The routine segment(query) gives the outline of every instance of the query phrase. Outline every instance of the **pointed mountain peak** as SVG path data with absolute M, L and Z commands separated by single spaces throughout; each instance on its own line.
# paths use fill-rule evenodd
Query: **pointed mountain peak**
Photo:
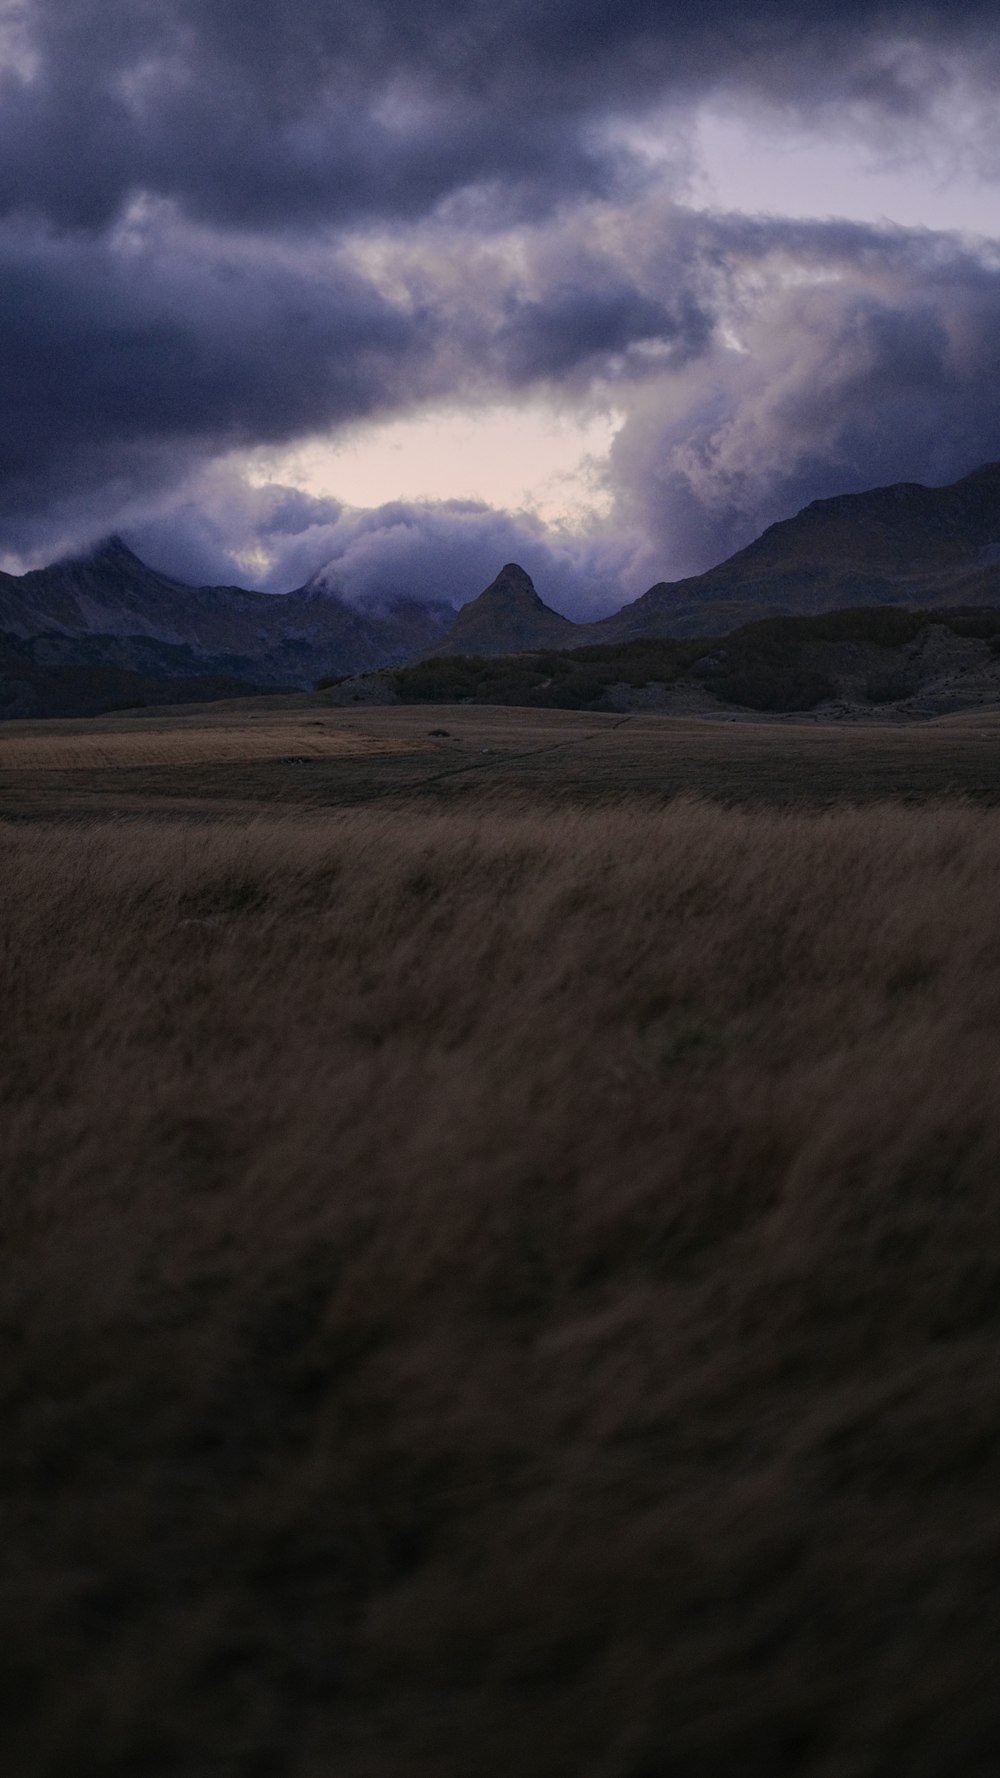
M 146 566 L 141 560 L 126 544 L 120 534 L 114 533 L 101 540 L 89 549 L 72 558 L 73 563 L 90 566 L 111 566 L 119 568 L 142 569 L 147 572 Z
M 325 598 L 345 602 L 342 583 L 336 562 L 330 562 L 323 565 L 308 578 L 301 589 L 302 595 L 311 598 Z
M 483 600 L 526 603 L 530 601 L 534 608 L 545 609 L 529 575 L 518 563 L 510 562 L 505 565 L 495 579 L 473 603 Z
M 517 563 L 507 563 L 486 590 L 459 610 L 444 646 L 437 653 L 480 655 L 516 653 L 531 649 L 570 646 L 577 626 L 544 604 L 525 570 Z

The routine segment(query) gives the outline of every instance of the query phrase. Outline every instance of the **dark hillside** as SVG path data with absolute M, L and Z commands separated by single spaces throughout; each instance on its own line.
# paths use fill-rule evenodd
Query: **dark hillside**
M 883 604 L 939 607 L 1000 602 L 1000 464 L 987 464 L 954 485 L 938 488 L 904 484 L 814 502 L 797 515 L 773 525 L 746 548 L 704 574 L 674 583 L 660 583 L 598 627 L 612 636 L 721 633 L 756 616 L 829 610 L 842 606 Z
M 914 697 L 948 677 L 954 707 L 982 700 L 1000 701 L 1000 609 L 975 608 L 933 612 L 877 607 L 848 609 L 811 617 L 782 617 L 756 621 L 722 638 L 675 639 L 665 638 L 600 643 L 565 651 L 546 650 L 496 658 L 433 658 L 377 677 L 388 693 L 404 702 L 502 704 L 595 710 L 630 707 L 629 694 L 653 690 L 696 693 L 708 702 L 772 712 L 809 710 L 838 699 L 874 706 L 912 703 Z
M 136 651 L 141 665 L 134 668 L 115 663 L 120 651 L 119 638 L 90 637 L 85 644 L 67 645 L 65 637 L 43 636 L 27 640 L 0 633 L 0 720 L 40 717 L 90 716 L 125 708 L 221 699 L 267 691 L 268 685 L 247 680 L 240 661 L 202 661 L 188 648 L 144 642 Z
M 89 554 L 17 577 L 0 576 L 0 632 L 14 651 L 23 643 L 39 666 L 82 670 L 51 679 L 42 671 L 31 675 L 34 714 L 80 714 L 108 706 L 94 688 L 114 686 L 116 672 L 163 681 L 157 702 L 171 701 L 176 695 L 168 683 L 175 678 L 242 680 L 246 689 L 278 685 L 304 689 L 321 674 L 366 671 L 414 657 L 440 637 L 455 614 L 449 605 L 420 603 L 404 595 L 371 612 L 351 606 L 330 589 L 310 585 L 284 595 L 271 595 L 232 586 L 200 587 L 182 584 L 148 567 L 116 537 Z M 72 702 L 73 683 L 80 685 L 80 700 Z
M 941 613 L 1000 605 L 1000 465 L 988 465 L 948 488 L 925 488 L 913 483 L 815 502 L 706 574 L 673 584 L 660 583 L 602 623 L 576 624 L 544 604 L 524 568 L 509 562 L 486 590 L 456 610 L 445 601 L 420 602 L 402 585 L 363 605 L 347 601 L 331 564 L 294 592 L 274 596 L 233 586 L 192 587 L 156 572 L 114 537 L 91 553 L 16 577 L 0 574 L 0 630 L 12 650 L 27 644 L 37 668 L 102 669 L 96 680 L 85 671 L 52 680 L 42 671 L 10 674 L 0 713 L 84 714 L 136 689 L 130 682 L 116 689 L 115 671 L 141 678 L 242 680 L 245 685 L 304 689 L 321 679 L 366 674 L 416 661 L 560 653 L 660 638 L 700 644 L 762 619 L 882 606 Z M 776 710 L 807 708 L 836 693 L 838 675 L 814 661 L 785 661 L 779 677 L 759 662 L 788 650 L 772 640 L 758 644 L 749 676 L 742 660 L 715 677 L 714 690 L 740 704 Z M 482 673 L 472 696 L 498 699 L 538 693 L 581 707 L 600 693 L 611 657 L 594 656 L 586 668 Z M 620 684 L 632 685 L 633 664 L 622 656 Z M 429 682 L 418 670 L 408 683 L 414 688 Z
M 955 484 L 938 489 L 908 482 L 859 493 L 814 501 L 796 516 L 772 525 L 753 543 L 702 578 L 721 583 L 742 575 L 756 575 L 835 563 L 839 570 L 858 569 L 890 575 L 923 574 L 950 569 L 968 569 L 980 565 L 985 554 L 1000 560 L 1000 463 L 987 464 Z

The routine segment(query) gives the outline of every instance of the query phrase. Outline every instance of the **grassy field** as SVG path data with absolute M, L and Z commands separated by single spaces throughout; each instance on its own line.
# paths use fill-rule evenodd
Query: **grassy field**
M 202 708 L 196 717 L 181 712 L 164 716 L 30 722 L 0 725 L 0 773 L 27 771 L 85 771 L 104 768 L 185 768 L 192 765 L 215 764 L 227 765 L 293 759 L 295 763 L 404 753 L 414 745 L 402 738 L 360 731 L 355 724 L 320 713 L 283 712 L 269 708 L 245 714 L 236 709 L 218 715 Z
M 874 733 L 455 709 L 279 713 L 271 759 L 256 752 L 263 702 L 244 756 L 171 753 L 160 717 L 3 728 L 0 748 L 0 1097 L 3 1579 L 0 1608 L 6 1769 L 26 1778 L 805 1778 L 989 1778 L 998 1769 L 1000 1205 L 1000 822 L 996 718 Z M 287 725 L 323 720 L 330 750 L 286 765 Z M 235 747 L 232 711 L 178 722 L 196 751 L 212 729 Z M 110 733 L 123 764 L 87 761 Z
M 337 710 L 306 694 L 204 707 L 194 712 L 113 716 L 81 721 L 0 724 L 0 817 L 67 816 L 102 820 L 119 816 L 246 818 L 262 807 L 319 811 L 385 800 L 447 805 L 523 798 L 556 805 L 613 804 L 625 797 L 663 803 L 681 794 L 731 803 L 820 804 L 903 798 L 916 803 L 961 793 L 980 802 L 1000 802 L 1000 713 L 993 710 L 901 726 L 822 725 L 809 720 L 716 720 L 483 707 L 435 706 Z

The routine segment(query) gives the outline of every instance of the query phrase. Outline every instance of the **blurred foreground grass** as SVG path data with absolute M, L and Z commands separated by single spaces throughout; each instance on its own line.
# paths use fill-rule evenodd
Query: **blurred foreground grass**
M 1000 1440 L 996 1384 L 1000 1327 L 1000 812 L 943 806 L 768 812 L 690 803 L 561 809 L 495 798 L 485 807 L 399 804 L 248 820 L 0 824 L 0 1087 L 4 1572 L 0 1607 L 9 1769 L 21 1778 L 250 1775 L 583 1778 L 967 1778 L 996 1770 Z

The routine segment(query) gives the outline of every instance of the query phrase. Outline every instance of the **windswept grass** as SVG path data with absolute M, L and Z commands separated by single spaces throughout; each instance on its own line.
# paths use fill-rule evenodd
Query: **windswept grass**
M 957 806 L 776 814 L 682 804 L 585 812 L 376 810 L 253 824 L 0 827 L 0 1114 L 5 1657 L 8 1769 L 20 1778 L 289 1774 L 289 1778 L 781 1778 L 970 1778 L 996 1769 L 1000 1436 L 996 1383 L 1000 1310 L 1000 814 Z

